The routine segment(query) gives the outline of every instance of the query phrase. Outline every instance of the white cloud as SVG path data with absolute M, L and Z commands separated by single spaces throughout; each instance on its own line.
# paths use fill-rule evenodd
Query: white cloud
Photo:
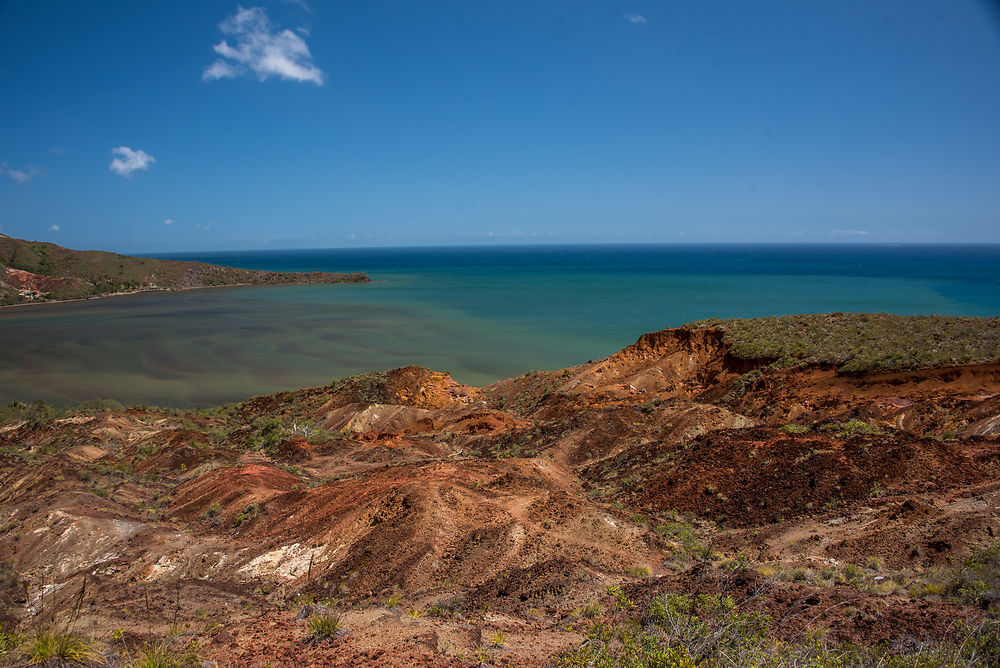
M 163 224 L 168 226 L 174 224 L 176 220 L 169 218 L 168 218 L 164 220 Z
M 202 76 L 203 80 L 215 80 L 223 78 L 233 78 L 237 76 L 237 70 L 227 63 L 221 60 L 217 60 L 205 69 Z
M 109 165 L 109 169 L 125 177 L 131 176 L 133 172 L 140 170 L 147 170 L 151 164 L 155 162 L 155 158 L 141 150 L 134 150 L 125 146 L 119 146 L 111 149 L 111 154 L 116 156 Z
M 203 70 L 202 79 L 207 81 L 253 73 L 262 81 L 273 76 L 303 82 L 309 81 L 322 86 L 324 73 L 313 64 L 309 48 L 301 36 L 290 30 L 277 31 L 272 25 L 264 8 L 254 7 L 246 9 L 239 5 L 236 13 L 228 18 L 219 25 L 221 31 L 233 39 L 233 46 L 225 39 L 213 47 L 221 57 Z
M 49 230 L 54 232 L 58 232 L 62 229 L 57 225 L 54 224 L 49 227 Z
M 870 233 L 866 230 L 852 230 L 836 229 L 831 231 L 832 235 L 860 236 L 865 236 Z
M 643 24 L 647 23 L 647 19 L 643 16 L 639 14 L 623 14 L 624 18 L 629 22 L 633 24 Z
M 36 176 L 44 173 L 33 165 L 24 170 L 15 169 L 10 167 L 5 161 L 0 164 L 0 174 L 5 174 L 18 183 L 24 183 L 30 180 Z

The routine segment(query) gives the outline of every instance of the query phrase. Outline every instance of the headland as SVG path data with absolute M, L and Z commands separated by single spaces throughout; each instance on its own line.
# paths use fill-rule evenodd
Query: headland
M 0 234 L 0 306 L 99 298 L 140 292 L 180 290 L 209 287 L 354 283 L 368 283 L 369 277 L 363 273 L 295 272 L 279 272 L 242 269 L 197 262 L 136 257 L 101 251 L 77 251 L 46 242 L 27 241 Z

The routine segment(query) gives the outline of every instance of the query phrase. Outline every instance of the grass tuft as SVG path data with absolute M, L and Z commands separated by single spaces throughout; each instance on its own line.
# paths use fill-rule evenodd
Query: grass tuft
M 129 664 L 129 668 L 193 668 L 202 664 L 193 642 L 180 649 L 176 649 L 167 642 L 163 641 L 156 643 L 148 643 L 138 650 L 135 659 Z
M 103 659 L 90 642 L 78 633 L 46 630 L 37 632 L 34 637 L 30 639 L 25 650 L 27 665 L 61 665 L 78 666 L 103 665 Z
M 331 639 L 335 637 L 342 627 L 342 622 L 340 616 L 334 613 L 316 613 L 310 618 L 309 625 L 311 636 L 314 640 L 318 641 Z

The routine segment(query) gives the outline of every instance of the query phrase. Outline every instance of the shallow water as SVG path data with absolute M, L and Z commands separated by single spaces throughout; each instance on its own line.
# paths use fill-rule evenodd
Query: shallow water
M 642 333 L 709 317 L 747 317 L 807 312 L 854 311 L 963 315 L 1000 315 L 1000 246 L 697 246 L 692 245 L 320 250 L 170 255 L 176 258 L 271 270 L 368 271 L 372 284 L 213 289 L 128 296 L 92 301 L 0 310 L 0 401 L 43 399 L 65 404 L 99 396 L 134 403 L 181 406 L 210 405 L 263 393 L 322 384 L 354 373 L 414 364 L 447 371 L 463 382 L 483 384 L 532 369 L 565 367 L 609 354 L 634 341 Z

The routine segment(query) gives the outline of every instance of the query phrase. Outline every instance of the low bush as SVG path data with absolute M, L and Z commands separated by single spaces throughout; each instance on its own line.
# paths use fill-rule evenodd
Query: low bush
M 1000 614 L 1000 541 L 989 546 L 978 549 L 955 566 L 945 566 L 929 570 L 921 581 L 911 586 L 910 593 L 917 597 L 934 596 L 948 597 L 962 603 L 973 604 Z
M 793 668 L 797 667 L 834 668 L 874 668 L 884 666 L 895 668 L 970 668 L 974 666 L 997 665 L 1000 660 L 1000 623 L 993 618 L 976 627 L 957 626 L 951 641 L 919 644 L 914 650 L 893 652 L 889 644 L 868 647 L 828 642 L 820 632 L 808 631 L 793 641 L 777 640 L 772 633 L 774 626 L 770 616 L 758 609 L 752 598 L 740 603 L 726 594 L 703 594 L 695 596 L 672 593 L 653 598 L 644 614 L 634 612 L 622 623 L 613 626 L 596 621 L 587 628 L 585 642 L 579 647 L 559 654 L 553 661 L 554 667 L 633 668 L 670 667 L 675 668 L 750 666 L 757 668 Z

